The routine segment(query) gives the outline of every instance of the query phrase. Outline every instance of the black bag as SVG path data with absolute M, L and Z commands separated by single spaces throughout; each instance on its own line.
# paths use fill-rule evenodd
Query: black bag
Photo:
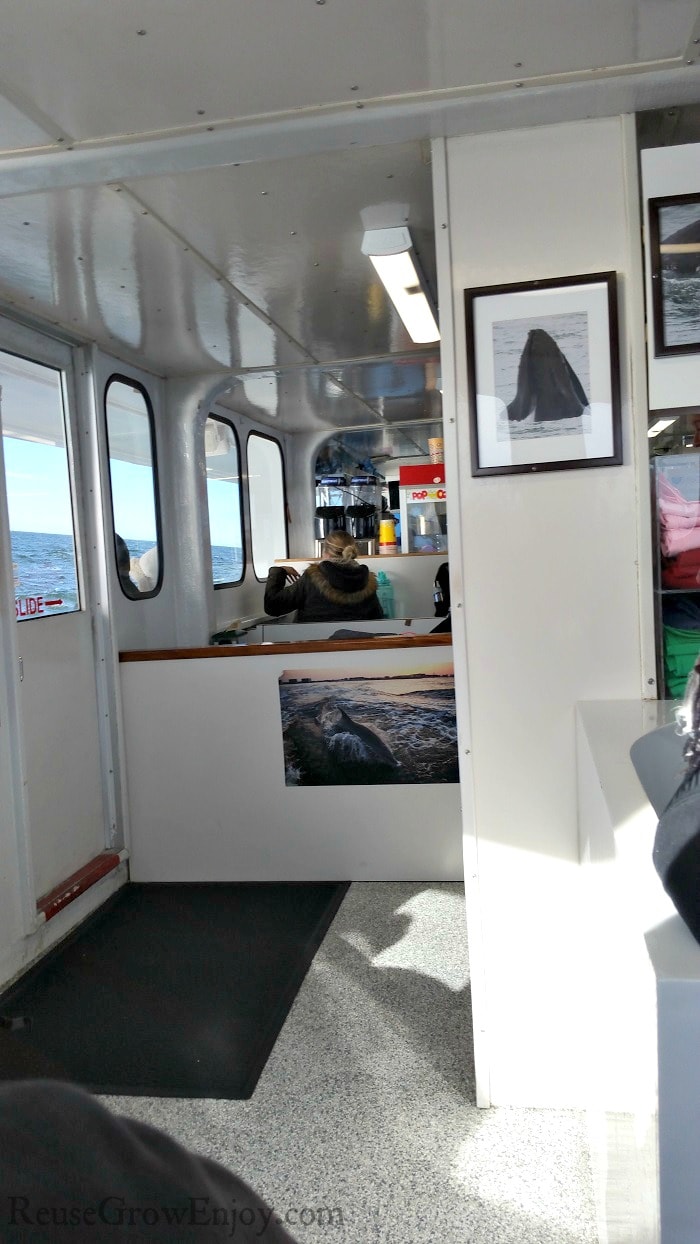
M 700 944 L 700 770 L 685 777 L 660 817 L 656 831 L 653 849 L 653 863 L 665 889 L 671 898 L 679 914 L 695 938 Z

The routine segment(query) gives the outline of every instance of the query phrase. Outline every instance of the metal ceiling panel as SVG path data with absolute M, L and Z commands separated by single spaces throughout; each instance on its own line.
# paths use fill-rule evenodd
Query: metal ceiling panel
M 365 402 L 351 392 L 339 387 L 333 378 L 318 368 L 304 368 L 277 376 L 269 373 L 238 377 L 230 390 L 217 398 L 217 403 L 230 410 L 253 420 L 290 433 L 381 424 L 381 414 L 377 407 Z M 276 406 L 276 413 L 273 418 L 271 412 Z
M 3 7 L 3 39 L 0 48 L 0 79 L 7 81 L 9 97 L 19 91 L 75 141 L 160 132 L 223 121 L 372 101 L 535 78 L 547 80 L 566 73 L 607 72 L 683 57 L 697 13 L 695 0 L 538 0 L 391 0 L 365 5 L 339 0 L 226 0 L 120 0 L 119 4 L 94 4 L 93 0 L 66 0 L 49 6 L 45 0 L 8 0 Z
M 433 31 L 440 41 L 441 70 L 432 74 L 446 87 L 491 83 L 504 83 L 568 73 L 635 66 L 674 57 L 682 59 L 698 16 L 697 0 L 588 0 L 531 0 L 526 4 L 514 4 L 509 0 L 492 0 L 487 4 L 464 4 L 462 0 L 443 0 Z
M 414 143 L 393 147 L 360 149 L 177 176 L 140 180 L 128 184 L 142 203 L 180 237 L 186 238 L 212 266 L 306 351 L 311 361 L 343 359 L 412 348 L 412 343 L 361 247 L 364 228 L 362 210 L 374 212 L 373 218 L 396 224 L 408 222 L 429 283 L 435 288 L 435 261 L 432 240 L 432 182 L 424 144 Z
M 63 327 L 162 374 L 183 375 L 249 366 L 268 366 L 300 361 L 304 355 L 241 303 L 182 240 L 175 238 L 125 192 L 106 187 L 16 198 L 4 202 L 0 238 L 0 298 Z
M 225 119 L 326 105 L 338 99 L 350 102 L 374 96 L 426 89 L 429 85 L 429 5 L 423 0 L 383 0 L 381 5 L 363 4 L 360 22 L 357 4 L 306 0 L 226 0 L 122 0 L 117 4 L 95 4 L 93 0 L 61 0 L 61 4 L 47 4 L 45 0 L 7 0 L 3 7 L 3 38 L 0 48 L 0 77 L 22 90 L 77 140 L 157 131 Z
M 46 130 L 29 117 L 17 106 L 2 96 L 2 85 L 0 81 L 0 154 L 35 147 L 44 146 L 52 141 Z

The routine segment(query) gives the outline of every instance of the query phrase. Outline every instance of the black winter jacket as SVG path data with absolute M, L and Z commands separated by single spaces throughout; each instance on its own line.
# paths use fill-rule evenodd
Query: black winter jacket
M 376 579 L 366 566 L 356 563 L 325 560 L 309 566 L 299 578 L 285 586 L 286 577 L 284 567 L 272 567 L 269 572 L 264 599 L 264 611 L 271 616 L 278 616 L 297 609 L 296 622 L 312 622 L 332 620 L 357 620 L 382 618 L 384 614 L 376 593 Z

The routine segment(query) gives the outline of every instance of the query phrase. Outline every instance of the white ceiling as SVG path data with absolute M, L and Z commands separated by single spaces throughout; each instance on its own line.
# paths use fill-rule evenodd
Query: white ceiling
M 227 403 L 244 413 L 285 429 L 359 426 L 440 417 L 439 355 L 434 349 L 414 348 L 360 250 L 363 208 L 381 209 L 385 223 L 408 223 L 435 294 L 430 137 L 685 104 L 700 100 L 700 0 L 373 0 L 80 0 L 4 0 L 0 53 L 0 299 L 164 375 L 237 373 Z

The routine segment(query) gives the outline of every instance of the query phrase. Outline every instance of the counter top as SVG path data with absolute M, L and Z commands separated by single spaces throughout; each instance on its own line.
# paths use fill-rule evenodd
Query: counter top
M 267 656 L 285 654 L 346 651 L 374 651 L 380 649 L 403 649 L 452 647 L 452 634 L 437 634 L 402 636 L 381 636 L 360 640 L 321 640 L 250 644 L 211 645 L 203 647 L 124 651 L 118 656 L 121 662 L 205 659 L 225 659 L 233 657 Z

